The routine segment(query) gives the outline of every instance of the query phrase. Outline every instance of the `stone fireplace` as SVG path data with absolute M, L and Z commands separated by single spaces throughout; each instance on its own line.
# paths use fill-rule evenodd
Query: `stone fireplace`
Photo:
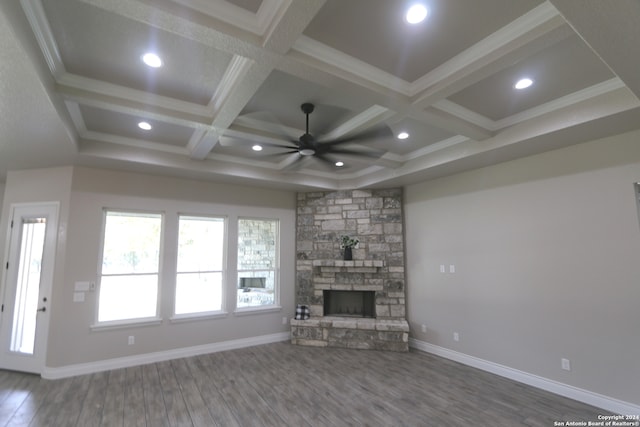
M 302 345 L 407 351 L 409 330 L 405 310 L 404 238 L 401 191 L 397 189 L 298 193 L 297 219 L 296 303 L 310 306 L 311 318 L 307 320 L 291 320 L 292 343 Z M 340 237 L 344 235 L 358 238 L 360 243 L 353 251 L 353 260 L 342 260 Z

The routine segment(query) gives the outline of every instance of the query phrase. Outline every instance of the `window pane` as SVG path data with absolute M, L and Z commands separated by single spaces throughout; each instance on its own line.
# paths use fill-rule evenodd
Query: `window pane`
M 106 216 L 104 246 L 102 268 L 102 274 L 158 273 L 160 242 L 161 215 L 137 214 L 114 212 L 108 212 Z
M 179 230 L 175 306 L 175 314 L 181 314 L 217 311 L 222 309 L 222 275 L 224 256 L 224 229 L 225 223 L 223 218 L 180 216 L 179 221 Z
M 128 319 L 151 317 L 156 316 L 158 277 L 157 273 L 147 275 L 109 276 L 102 276 L 100 288 L 98 321 L 101 322 Z
M 176 288 L 175 314 L 180 314 L 217 311 L 222 310 L 222 273 L 181 273 L 177 275 Z
M 224 231 L 224 219 L 220 218 L 194 217 L 180 217 L 179 224 L 179 241 L 177 271 L 182 272 L 222 271 L 223 259 Z
M 158 214 L 114 212 L 112 211 L 105 214 L 104 242 L 98 312 L 98 322 L 144 318 L 157 316 L 160 248 L 162 216 Z
M 265 305 L 272 305 L 276 303 L 275 298 L 275 271 L 250 271 L 238 272 L 239 281 L 238 282 L 238 293 L 237 308 Z
M 45 242 L 46 218 L 24 218 L 22 222 L 22 233 L 14 310 L 14 316 L 11 335 L 10 351 L 29 354 L 33 354 L 35 342 L 39 291 L 43 251 Z
M 276 304 L 277 276 L 278 220 L 240 219 L 238 223 L 238 275 L 237 308 Z
M 272 269 L 275 268 L 276 259 L 277 221 L 273 220 L 240 219 L 238 225 L 238 270 Z

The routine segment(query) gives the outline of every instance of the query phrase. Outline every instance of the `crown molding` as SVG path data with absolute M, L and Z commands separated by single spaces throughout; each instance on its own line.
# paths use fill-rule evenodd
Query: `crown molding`
M 58 47 L 47 19 L 42 4 L 40 0 L 20 0 L 22 8 L 30 25 L 50 71 L 55 80 L 66 72 Z

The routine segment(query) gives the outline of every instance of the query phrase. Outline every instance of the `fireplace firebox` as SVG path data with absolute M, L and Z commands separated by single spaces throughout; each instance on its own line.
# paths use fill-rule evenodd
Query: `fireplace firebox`
M 369 318 L 375 318 L 375 291 L 351 291 L 329 290 L 323 290 L 324 306 L 324 316 L 356 317 Z

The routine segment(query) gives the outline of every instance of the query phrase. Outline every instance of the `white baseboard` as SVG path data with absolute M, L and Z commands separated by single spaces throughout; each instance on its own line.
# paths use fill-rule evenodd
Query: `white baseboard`
M 627 415 L 640 415 L 640 406 L 562 383 L 482 359 L 422 341 L 410 337 L 409 342 L 410 347 L 467 365 L 485 371 L 522 383 L 594 406 L 616 414 Z
M 98 372 L 129 367 L 187 357 L 253 346 L 290 340 L 290 332 L 282 332 L 273 334 L 234 340 L 189 347 L 157 352 L 117 358 L 65 366 L 61 367 L 45 367 L 41 375 L 44 379 L 57 379 Z

